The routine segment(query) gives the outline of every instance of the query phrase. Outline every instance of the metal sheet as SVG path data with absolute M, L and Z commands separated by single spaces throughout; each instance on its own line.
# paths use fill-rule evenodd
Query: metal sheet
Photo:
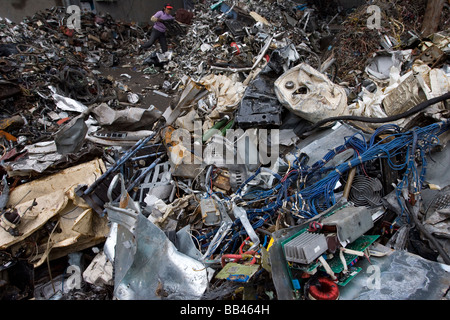
M 364 134 L 360 131 L 346 124 L 342 124 L 339 122 L 331 128 L 317 132 L 302 140 L 297 145 L 297 150 L 296 156 L 300 156 L 300 153 L 306 153 L 309 157 L 308 165 L 311 165 L 319 161 L 331 150 L 340 145 L 345 141 L 345 137 L 351 136 L 360 132 L 366 139 L 370 139 L 369 135 Z M 335 166 L 345 161 L 353 155 L 354 150 L 347 150 L 335 156 L 328 164 L 330 166 Z M 292 161 L 296 158 L 288 154 L 288 159 Z
M 197 248 L 194 242 L 193 241 L 193 237 L 190 232 L 190 225 L 186 225 L 186 226 L 178 231 L 176 235 L 176 245 L 179 251 L 197 260 L 200 260 L 202 255 L 200 251 Z
M 161 229 L 160 229 L 141 214 L 137 215 L 136 231 L 134 235 L 123 228 L 119 228 L 118 241 L 116 245 L 116 266 L 121 263 L 127 264 L 132 261 L 128 269 L 124 271 L 124 275 L 120 282 L 116 282 L 115 297 L 121 300 L 147 300 L 170 299 L 199 299 L 206 289 L 208 282 L 206 269 L 203 264 L 179 252 Z M 136 249 L 134 256 L 130 257 L 130 245 Z
M 358 265 L 363 270 L 352 281 L 351 283 L 341 289 L 340 300 L 439 300 L 443 298 L 450 286 L 450 270 L 449 266 L 421 258 L 421 257 L 405 251 L 393 251 L 390 255 L 383 257 L 370 257 L 371 264 L 365 259 L 360 261 Z
M 51 86 L 47 87 L 51 90 L 53 99 L 54 99 L 57 108 L 66 111 L 77 112 L 82 113 L 88 110 L 88 107 L 83 104 L 82 103 L 71 98 L 65 97 L 57 93 L 57 89 Z
M 114 255 L 115 281 L 114 297 L 120 300 L 157 300 L 168 299 L 172 300 L 183 299 L 199 300 L 207 288 L 208 280 L 206 267 L 200 262 L 178 251 L 174 244 L 169 240 L 163 231 L 144 216 L 140 211 L 138 204 L 130 199 L 128 199 L 126 208 L 119 207 L 119 203 L 110 202 L 105 204 L 108 214 L 108 219 L 113 223 L 117 223 L 117 233 L 111 233 L 110 236 L 117 236 Z M 115 187 L 115 178 L 110 188 Z M 126 196 L 122 190 L 122 200 Z

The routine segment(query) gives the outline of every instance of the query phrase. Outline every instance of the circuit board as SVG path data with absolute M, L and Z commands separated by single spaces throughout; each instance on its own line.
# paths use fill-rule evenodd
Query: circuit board
M 348 284 L 361 270 L 362 272 L 362 268 L 358 267 L 350 267 L 349 270 L 348 274 L 340 279 L 337 283 L 340 286 L 344 286 Z
M 338 285 L 343 286 L 347 285 L 362 269 L 353 265 L 357 262 L 359 256 L 356 255 L 344 253 L 344 258 L 348 267 L 348 274 L 341 277 L 337 283 Z M 379 235 L 364 235 L 362 236 L 346 246 L 346 248 L 357 251 L 362 252 L 375 242 L 379 237 Z M 288 263 L 288 269 L 292 280 L 294 280 L 292 276 L 292 270 L 296 270 L 301 271 L 308 273 L 313 273 L 315 269 L 325 272 L 324 268 L 319 261 L 317 261 L 308 265 L 304 265 L 292 263 Z M 335 255 L 330 259 L 326 259 L 332 271 L 336 274 L 340 274 L 344 269 L 344 267 L 340 258 L 339 255 Z M 303 230 L 296 234 L 296 235 L 300 234 L 305 231 Z
M 307 231 L 309 227 L 305 227 L 293 235 L 289 237 L 281 242 L 282 247 L 284 247 L 284 245 L 292 239 Z M 338 211 L 349 206 L 349 203 L 346 203 L 332 211 L 329 212 L 323 215 L 323 218 L 325 218 L 332 215 L 333 214 Z
M 379 238 L 379 235 L 363 235 L 357 239 L 353 242 L 347 245 L 345 248 L 361 252 L 365 250 Z M 338 255 L 336 255 L 331 259 L 326 261 L 329 265 L 334 273 L 341 273 L 344 269 L 343 265 Z M 353 261 L 359 257 L 357 255 L 344 253 L 344 257 L 346 261 L 347 265 L 351 265 Z M 324 271 L 323 267 L 319 268 Z
M 333 273 L 340 276 L 337 284 L 340 286 L 344 286 L 348 284 L 362 269 L 355 265 L 360 257 L 360 256 L 354 254 L 344 253 L 343 254 L 348 271 L 346 274 L 342 273 L 344 266 L 337 251 L 335 255 L 322 254 Z M 321 262 L 318 259 L 309 264 L 305 264 L 295 263 L 287 261 L 288 272 L 294 287 L 294 290 L 298 290 L 299 286 L 300 286 L 299 281 L 293 274 L 303 273 L 312 274 L 318 271 L 325 272 L 325 268 L 323 267 Z M 362 235 L 354 241 L 346 246 L 346 249 L 355 250 L 353 251 L 363 252 L 373 244 L 380 236 L 378 235 Z M 285 244 L 294 238 L 297 237 L 303 233 L 308 231 L 308 227 L 305 227 L 283 241 L 280 243 L 284 249 Z M 336 212 L 348 206 L 350 203 L 346 203 L 341 206 L 339 206 L 333 210 L 323 215 L 324 218 L 332 215 Z

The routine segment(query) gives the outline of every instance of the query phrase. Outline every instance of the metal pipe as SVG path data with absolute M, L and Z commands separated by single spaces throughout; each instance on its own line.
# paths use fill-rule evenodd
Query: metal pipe
M 88 195 L 104 180 L 112 173 L 119 169 L 123 164 L 131 158 L 135 153 L 152 139 L 154 138 L 157 132 L 154 132 L 153 134 L 144 139 L 141 139 L 117 161 L 115 165 L 109 168 L 109 169 L 84 191 L 83 195 Z
M 144 159 L 153 157 L 158 156 L 165 154 L 165 152 L 157 152 L 159 153 L 154 153 L 150 154 L 137 157 L 133 158 L 131 158 L 131 161 L 136 161 Z
M 346 199 L 348 199 L 352 184 L 353 181 L 355 176 L 356 170 L 356 166 L 349 171 L 348 179 L 344 189 L 343 196 Z

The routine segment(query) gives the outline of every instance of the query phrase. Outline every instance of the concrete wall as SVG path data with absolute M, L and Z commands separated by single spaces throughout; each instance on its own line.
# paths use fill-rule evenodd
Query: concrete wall
M 25 16 L 31 16 L 38 11 L 42 9 L 49 8 L 62 5 L 62 0 L 1 0 L 0 11 L 0 17 L 8 19 L 17 23 L 22 21 Z
M 138 22 L 143 23 L 150 22 L 150 17 L 159 10 L 161 10 L 166 3 L 170 3 L 174 6 L 173 15 L 177 8 L 183 8 L 183 0 L 137 0 L 117 0 L 115 1 L 93 1 L 97 12 L 102 13 L 109 13 L 114 19 L 129 22 Z M 76 4 L 77 0 L 71 0 L 72 4 Z
M 342 1 L 338 1 L 342 6 L 345 10 L 346 9 L 354 7 L 358 7 L 365 4 L 368 1 L 364 0 L 340 0 Z
M 145 23 L 150 21 L 150 18 L 156 11 L 161 10 L 165 3 L 171 3 L 175 8 L 174 12 L 179 8 L 183 8 L 184 0 L 116 0 L 102 1 L 92 0 L 88 1 L 78 0 L 1 0 L 0 11 L 0 17 L 7 18 L 17 23 L 23 20 L 24 17 L 34 15 L 37 11 L 57 6 L 79 5 L 82 9 L 82 5 L 91 4 L 91 7 L 99 13 L 109 13 L 115 19 L 127 22 L 136 22 Z
M 162 8 L 165 3 L 170 3 L 175 7 L 174 14 L 177 8 L 183 8 L 185 0 L 95 0 L 1 0 L 0 11 L 0 17 L 5 17 L 17 23 L 21 21 L 24 17 L 33 15 L 40 10 L 57 6 L 77 5 L 83 8 L 82 4 L 91 4 L 91 8 L 93 8 L 99 13 L 109 13 L 114 19 L 121 20 L 125 22 L 134 22 L 145 23 L 149 22 L 151 15 Z M 362 5 L 366 0 L 339 0 L 340 4 L 345 8 Z M 189 0 L 194 3 L 201 0 Z

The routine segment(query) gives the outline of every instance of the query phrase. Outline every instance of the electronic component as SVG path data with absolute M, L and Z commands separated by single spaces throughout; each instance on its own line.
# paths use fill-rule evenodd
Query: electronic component
M 214 189 L 219 189 L 218 191 L 225 193 L 229 192 L 231 190 L 230 179 L 230 174 L 228 170 L 224 169 L 217 169 L 217 172 L 212 176 L 213 184 Z
M 251 277 L 259 270 L 259 264 L 254 264 L 246 265 L 232 262 L 228 262 L 220 271 L 215 277 L 218 279 L 224 279 L 235 282 L 239 282 L 244 283 L 248 282 Z
M 382 193 L 383 187 L 381 181 L 376 178 L 372 178 L 362 175 L 358 175 L 354 177 L 351 187 L 349 196 L 349 200 L 356 206 L 360 206 L 373 207 L 381 205 Z
M 336 283 L 329 279 L 325 277 L 320 277 L 314 283 L 309 286 L 308 295 L 309 300 L 338 300 L 340 294 L 339 289 Z
M 216 202 L 213 198 L 207 198 L 201 200 L 200 205 L 202 214 L 202 218 L 205 225 L 209 226 L 218 225 L 221 221 L 221 214 Z
M 308 264 L 312 262 L 328 249 L 325 235 L 317 233 L 304 232 L 296 236 L 284 244 L 284 250 L 287 261 L 295 262 L 303 264 Z
M 363 235 L 356 240 L 350 244 L 345 247 L 350 250 L 344 251 L 343 256 L 345 263 L 348 267 L 349 271 L 343 278 L 340 278 L 338 284 L 342 286 L 346 284 L 355 276 L 362 270 L 354 266 L 360 258 L 356 253 L 358 252 L 362 253 L 374 243 L 379 237 L 379 235 Z M 341 259 L 338 254 L 333 257 L 333 258 L 328 260 L 327 262 L 332 271 L 336 274 L 340 274 L 345 268 Z
M 332 215 L 322 220 L 323 230 L 337 233 L 339 241 L 345 245 L 354 241 L 364 234 L 373 227 L 373 223 L 370 210 L 364 207 L 347 207 L 336 212 Z
M 341 287 L 345 286 L 363 270 L 357 264 L 360 258 L 366 255 L 365 251 L 378 239 L 380 235 L 364 235 L 373 226 L 372 211 L 365 207 L 354 207 L 352 202 L 339 203 L 327 213 L 322 214 L 322 219 L 312 222 L 293 235 L 281 242 L 283 248 L 292 285 L 292 289 L 301 296 L 302 292 L 305 287 L 305 298 L 314 299 L 335 299 L 339 289 L 333 286 L 333 294 L 326 298 L 322 293 L 328 295 L 330 287 L 325 290 L 320 289 L 317 296 L 311 296 L 310 288 L 316 283 L 305 279 L 311 279 L 311 275 L 328 278 L 336 285 Z

